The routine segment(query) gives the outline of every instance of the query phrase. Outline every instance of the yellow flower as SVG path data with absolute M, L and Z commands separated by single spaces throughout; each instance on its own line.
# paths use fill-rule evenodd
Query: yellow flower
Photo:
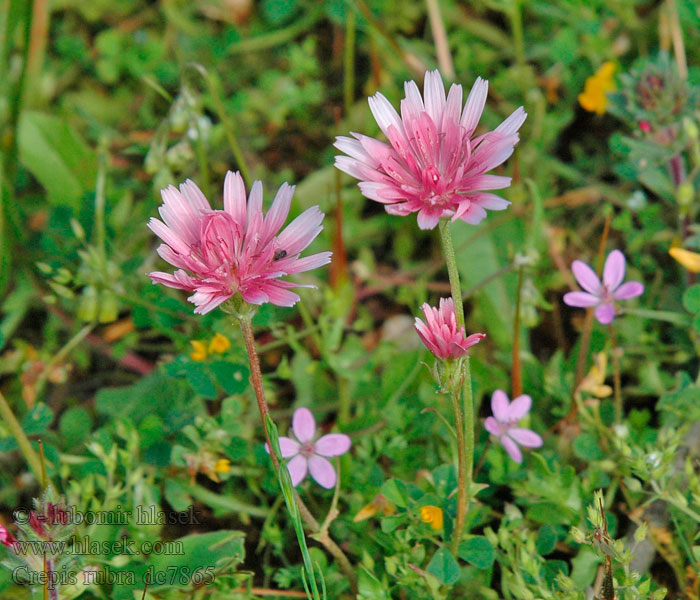
M 694 273 L 700 273 L 700 254 L 678 247 L 674 247 L 669 250 L 669 254 L 686 269 Z
M 219 458 L 216 462 L 213 470 L 217 473 L 223 474 L 228 473 L 231 467 L 230 460 L 225 458 Z
M 605 384 L 607 361 L 607 355 L 604 351 L 594 355 L 594 365 L 581 382 L 577 391 L 581 391 L 588 392 L 601 399 L 610 396 L 613 391 L 611 387 Z
M 357 513 L 353 519 L 354 522 L 360 522 L 374 516 L 381 510 L 386 517 L 392 514 L 397 510 L 383 495 L 379 494 L 369 503 L 365 506 Z
M 615 89 L 615 83 L 613 79 L 615 68 L 615 64 L 609 61 L 602 64 L 596 73 L 592 76 L 587 78 L 583 93 L 579 94 L 578 99 L 581 106 L 586 110 L 590 112 L 595 112 L 599 115 L 604 115 L 607 104 L 606 93 Z
M 190 354 L 190 358 L 194 361 L 204 361 L 207 356 L 207 350 L 205 342 L 198 340 L 191 340 L 190 343 L 192 345 L 193 349 Z
M 443 513 L 442 509 L 436 506 L 429 505 L 420 508 L 420 514 L 421 520 L 426 523 L 430 524 L 431 528 L 435 530 L 439 530 L 443 528 Z
M 226 337 L 219 333 L 217 333 L 210 341 L 208 349 L 209 353 L 223 353 L 230 348 L 230 341 Z

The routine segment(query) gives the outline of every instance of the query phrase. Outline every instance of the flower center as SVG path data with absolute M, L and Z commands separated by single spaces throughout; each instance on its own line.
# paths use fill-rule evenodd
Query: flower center
M 301 447 L 300 452 L 303 456 L 308 458 L 310 456 L 314 454 L 314 447 L 313 443 L 309 442 L 301 445 Z

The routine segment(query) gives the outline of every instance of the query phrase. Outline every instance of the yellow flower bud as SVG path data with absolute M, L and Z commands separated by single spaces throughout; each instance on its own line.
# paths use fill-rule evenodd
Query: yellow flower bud
M 441 530 L 443 527 L 443 513 L 442 509 L 436 506 L 429 505 L 420 508 L 420 514 L 421 520 L 426 523 L 430 524 L 431 528 L 435 530 Z
M 226 337 L 219 333 L 218 333 L 210 340 L 208 349 L 209 353 L 223 353 L 230 348 L 230 341 Z
M 205 360 L 207 356 L 207 350 L 206 346 L 204 342 L 200 340 L 191 340 L 190 343 L 192 345 L 193 349 L 190 354 L 190 358 L 194 361 L 200 362 Z
M 700 254 L 678 247 L 674 247 L 669 250 L 669 254 L 686 269 L 694 273 L 700 273 Z
M 221 458 L 216 461 L 214 469 L 216 473 L 224 474 L 229 472 L 231 467 L 230 460 L 225 458 Z

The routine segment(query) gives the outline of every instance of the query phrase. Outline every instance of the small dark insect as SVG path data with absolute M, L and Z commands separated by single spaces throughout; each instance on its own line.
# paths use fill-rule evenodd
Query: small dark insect
M 273 259 L 275 261 L 279 260 L 283 258 L 287 255 L 287 251 L 285 250 L 279 250 L 275 252 Z

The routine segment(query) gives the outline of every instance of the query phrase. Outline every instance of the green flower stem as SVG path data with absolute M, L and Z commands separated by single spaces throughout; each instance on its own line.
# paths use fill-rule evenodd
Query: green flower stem
M 464 357 L 463 376 L 459 385 L 454 386 L 451 391 L 458 445 L 458 497 L 456 522 L 452 542 L 452 551 L 456 554 L 461 536 L 463 532 L 467 509 L 470 501 L 470 492 L 472 485 L 473 462 L 474 456 L 474 411 L 469 357 Z M 463 303 L 458 267 L 448 220 L 443 218 L 439 224 L 440 239 L 448 273 L 457 322 L 460 327 L 465 326 Z
M 282 460 L 276 427 L 269 413 L 269 409 L 265 398 L 261 372 L 250 315 L 239 315 L 238 321 L 242 331 L 250 365 L 251 380 L 255 393 L 263 425 L 264 434 L 270 449 L 270 454 L 288 510 L 290 514 L 304 560 L 306 576 L 310 581 L 312 594 L 315 600 L 318 593 L 315 580 L 315 572 L 308 551 L 301 521 L 303 520 L 314 534 L 321 534 L 315 537 L 336 560 L 350 582 L 353 592 L 357 591 L 357 579 L 351 563 L 340 547 L 331 539 L 328 531 L 321 531 L 321 527 L 292 486 L 288 470 L 280 467 Z
M 455 431 L 457 439 L 458 475 L 458 487 L 457 510 L 456 522 L 451 545 L 452 552 L 456 555 L 458 548 L 462 530 L 463 532 L 468 502 L 468 492 L 469 486 L 468 481 L 471 469 L 468 469 L 466 460 L 468 453 L 466 447 L 465 425 L 464 420 L 462 398 L 462 390 L 461 386 L 456 386 L 450 393 L 454 415 L 455 425 Z
M 36 452 L 32 447 L 30 442 L 11 408 L 2 394 L 0 392 L 0 415 L 14 437 L 28 465 L 38 481 L 42 482 L 42 469 L 41 462 Z
M 460 281 L 456 258 L 448 219 L 441 219 L 439 223 L 439 229 L 440 237 L 444 258 L 446 263 L 453 301 L 458 325 L 465 326 L 462 295 Z

